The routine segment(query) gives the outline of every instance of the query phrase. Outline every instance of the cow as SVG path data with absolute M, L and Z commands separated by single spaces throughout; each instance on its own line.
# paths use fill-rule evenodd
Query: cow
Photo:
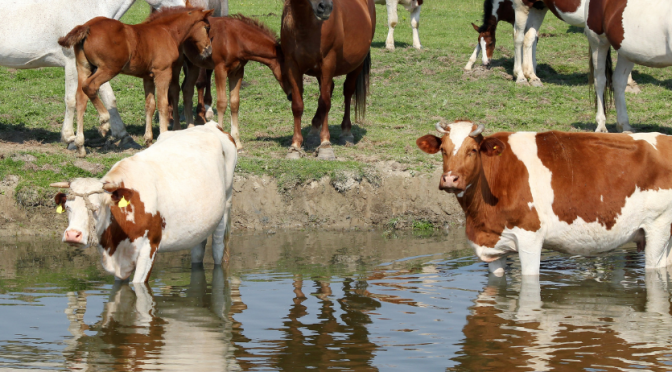
M 422 47 L 419 38 L 419 31 L 418 33 L 420 11 L 424 0 L 375 0 L 375 4 L 385 4 L 387 9 L 388 25 L 388 35 L 386 41 L 386 48 L 389 50 L 395 50 L 394 41 L 394 29 L 398 22 L 397 5 L 402 5 L 410 12 L 413 40 L 413 47 L 420 50 Z
M 58 212 L 67 212 L 69 223 L 61 240 L 71 245 L 81 247 L 96 246 L 102 257 L 102 266 L 118 280 L 126 280 L 135 272 L 132 283 L 148 282 L 157 251 L 173 251 L 191 248 L 192 264 L 202 264 L 207 237 L 212 234 L 214 263 L 220 265 L 228 252 L 231 223 L 230 213 L 232 204 L 233 174 L 237 161 L 236 145 L 232 137 L 212 121 L 205 125 L 174 132 L 163 132 L 153 146 L 118 162 L 101 178 L 79 178 L 69 182 L 53 183 L 52 187 L 70 188 L 68 195 L 59 192 L 55 197 Z
M 645 250 L 645 268 L 662 268 L 672 263 L 670 248 L 672 228 L 672 138 L 658 133 L 623 134 L 547 132 L 496 133 L 485 138 L 482 134 L 485 126 L 466 121 L 458 121 L 447 125 L 437 122 L 436 128 L 443 136 L 426 135 L 417 139 L 416 143 L 421 150 L 430 154 L 441 152 L 443 159 L 443 173 L 440 179 L 439 189 L 455 194 L 466 215 L 466 234 L 469 243 L 482 261 L 489 263 L 489 270 L 496 275 L 503 275 L 506 255 L 518 252 L 523 275 L 539 275 L 541 248 L 577 255 L 588 255 L 609 251 L 629 242 L 636 242 L 639 251 Z

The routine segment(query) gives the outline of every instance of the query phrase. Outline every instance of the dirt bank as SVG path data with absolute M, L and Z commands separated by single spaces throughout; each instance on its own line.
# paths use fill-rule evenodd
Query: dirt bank
M 234 184 L 233 223 L 235 229 L 259 230 L 317 228 L 331 230 L 381 228 L 394 229 L 406 229 L 422 223 L 425 228 L 429 223 L 441 229 L 447 225 L 460 225 L 463 221 L 463 213 L 453 196 L 439 191 L 437 187 L 440 169 L 432 174 L 420 174 L 404 170 L 400 164 L 393 162 L 381 162 L 375 165 L 376 177 L 374 181 L 345 176 L 333 180 L 327 177 L 288 189 L 279 188 L 276 180 L 272 177 L 243 174 L 236 175 Z M 19 179 L 15 176 L 9 176 L 0 181 L 0 236 L 61 234 L 67 223 L 66 215 L 56 215 L 54 208 L 45 207 L 23 208 L 16 205 L 14 191 Z

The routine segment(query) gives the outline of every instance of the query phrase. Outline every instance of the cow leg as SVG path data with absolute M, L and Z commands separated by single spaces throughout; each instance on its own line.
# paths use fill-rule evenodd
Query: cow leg
M 238 152 L 242 152 L 243 148 L 240 138 L 239 127 L 239 119 L 240 91 L 244 75 L 244 63 L 235 71 L 233 71 L 229 77 L 230 110 L 231 116 L 231 134 L 235 141 Z
M 606 76 L 606 59 L 609 52 L 609 42 L 603 37 L 586 28 L 585 33 L 589 42 L 590 46 L 591 59 L 593 64 L 593 81 L 596 97 L 596 121 L 597 125 L 596 132 L 600 132 L 607 133 L 604 99 L 604 95 L 607 81 Z
M 413 47 L 417 49 L 421 49 L 422 47 L 419 38 L 419 21 L 421 6 L 417 6 L 411 13 L 411 22 L 413 37 Z
M 543 241 L 543 238 L 532 232 L 518 233 L 516 237 L 516 248 L 519 254 L 521 266 L 521 275 L 539 275 L 540 269 L 540 260 Z
M 200 265 L 202 266 L 204 258 L 205 250 L 207 242 L 207 238 L 200 243 L 193 247 L 191 251 L 191 257 L 192 267 L 195 265 Z M 213 250 L 215 241 L 213 239 Z
M 656 220 L 653 226 L 645 227 L 645 248 L 644 252 L 645 256 L 645 269 L 654 269 L 661 268 L 672 265 L 672 255 L 670 252 L 672 245 L 672 241 L 670 233 L 670 221 L 665 221 L 660 223 Z
M 304 109 L 304 104 L 302 96 L 303 92 L 303 74 L 299 73 L 296 65 L 293 61 L 289 60 L 287 62 L 287 69 L 288 73 L 287 80 L 289 84 L 291 92 L 292 110 L 294 122 L 292 142 L 287 155 L 286 158 L 291 159 L 296 159 L 300 158 L 301 148 L 303 141 L 303 137 L 301 131 L 301 119 Z
M 617 113 L 617 122 L 616 126 L 618 132 L 632 132 L 633 130 L 629 123 L 629 121 L 625 96 L 626 89 L 628 85 L 628 79 L 634 66 L 634 63 L 628 59 L 620 55 L 619 52 L 617 63 L 612 76 L 614 93 L 614 100 Z
M 74 58 L 67 58 L 65 65 L 65 104 L 66 108 L 65 115 L 61 131 L 61 141 L 67 144 L 74 142 L 75 138 L 74 127 L 74 118 L 77 104 L 76 95 L 78 91 L 78 76 L 76 63 Z
M 226 208 L 223 216 L 212 235 L 212 252 L 215 265 L 220 265 L 229 261 L 228 243 L 229 237 L 228 238 L 229 232 L 229 208 Z
M 354 144 L 354 137 L 351 131 L 352 126 L 350 113 L 351 109 L 351 101 L 352 97 L 355 92 L 358 77 L 362 70 L 363 65 L 346 75 L 346 78 L 343 86 L 344 102 L 344 114 L 341 126 L 342 133 L 341 134 L 341 140 L 344 145 Z
M 132 281 L 132 283 L 147 283 L 153 267 L 155 257 L 158 250 L 158 246 L 153 247 L 148 238 L 142 238 L 136 240 L 133 244 L 138 244 L 138 254 L 135 271 Z
M 488 263 L 488 266 L 489 272 L 497 276 L 503 276 L 505 272 L 506 266 L 506 256 L 504 256 L 494 261 Z
M 395 50 L 394 39 L 394 29 L 398 22 L 397 8 L 398 4 L 398 0 L 387 0 L 386 2 L 388 22 L 388 35 L 386 41 L 386 48 L 389 50 Z
M 528 17 L 530 10 L 530 8 L 523 4 L 522 0 L 514 0 L 513 4 L 515 13 L 514 32 L 514 50 L 515 48 L 513 75 L 516 77 L 516 83 L 527 85 L 527 81 L 523 73 L 522 65 L 523 55 L 523 46 Z
M 531 8 L 529 14 L 526 27 L 523 44 L 523 54 L 522 67 L 524 75 L 532 86 L 539 87 L 543 85 L 540 80 L 536 75 L 536 46 L 538 38 L 538 31 L 542 23 L 548 8 L 541 10 L 535 8 Z
M 144 137 L 146 147 L 147 146 L 151 146 L 153 139 L 153 134 L 152 130 L 153 118 L 155 111 L 156 106 L 155 95 L 155 86 L 154 82 L 151 78 L 149 79 L 144 79 L 143 83 L 145 95 L 145 115 L 146 127 Z
M 188 128 L 192 127 L 194 126 L 193 107 L 193 103 L 194 87 L 200 71 L 200 68 L 186 58 L 184 61 L 186 74 L 181 87 L 183 96 L 185 121 Z
M 154 300 L 151 289 L 146 283 L 141 283 L 133 282 L 132 286 L 136 297 L 135 310 L 138 322 L 135 324 L 139 327 L 149 327 L 154 317 Z

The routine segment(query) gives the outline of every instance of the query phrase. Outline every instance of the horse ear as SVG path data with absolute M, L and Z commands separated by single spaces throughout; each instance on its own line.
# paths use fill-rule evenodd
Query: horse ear
M 476 24 L 472 23 L 470 24 L 473 26 L 474 30 L 480 33 L 479 28 Z
M 209 9 L 211 10 L 208 10 L 203 13 L 205 13 L 204 15 L 204 19 L 208 17 L 212 16 L 213 12 L 214 14 L 214 9 Z
M 189 0 L 186 0 L 185 3 L 185 7 L 193 7 Z

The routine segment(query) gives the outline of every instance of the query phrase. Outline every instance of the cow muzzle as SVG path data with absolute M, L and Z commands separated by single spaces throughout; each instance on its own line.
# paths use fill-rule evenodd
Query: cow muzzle
M 83 238 L 83 234 L 82 232 L 75 229 L 69 229 L 64 232 L 63 242 L 64 242 L 72 246 L 80 246 L 84 244 Z
M 451 193 L 455 193 L 463 191 L 463 188 L 459 187 L 459 183 L 461 180 L 460 176 L 451 172 L 449 172 L 442 175 L 440 181 L 439 189 Z

